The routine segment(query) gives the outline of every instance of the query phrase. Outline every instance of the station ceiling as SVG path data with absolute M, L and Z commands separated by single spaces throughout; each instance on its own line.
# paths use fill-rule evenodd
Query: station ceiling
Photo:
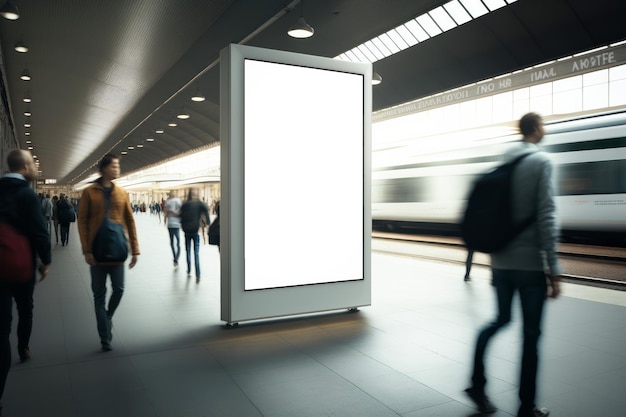
M 41 164 L 42 178 L 55 178 L 60 184 L 75 183 L 96 172 L 96 162 L 108 151 L 119 153 L 130 145 L 144 144 L 123 157 L 122 170 L 127 174 L 219 142 L 219 52 L 231 42 L 329 57 L 334 57 L 450 0 L 310 0 L 306 1 L 266 0 L 30 0 L 19 2 L 20 18 L 14 21 L 0 19 L 3 97 L 10 109 L 13 129 L 23 149 L 30 139 Z M 383 83 L 373 87 L 373 107 L 374 111 L 626 39 L 626 2 L 619 0 L 521 0 L 374 63 L 374 70 L 383 76 Z M 301 14 L 316 31 L 310 39 L 293 39 L 285 33 Z M 183 107 L 192 116 L 186 120 L 177 120 L 178 127 L 166 126 Z M 191 102 L 190 97 L 198 90 L 207 98 L 204 102 Z M 17 53 L 12 48 L 20 41 L 30 49 L 27 53 Z M 19 79 L 25 69 L 32 77 L 29 82 Z M 32 103 L 23 103 L 26 94 L 32 97 Z M 163 134 L 154 133 L 158 127 L 165 129 Z

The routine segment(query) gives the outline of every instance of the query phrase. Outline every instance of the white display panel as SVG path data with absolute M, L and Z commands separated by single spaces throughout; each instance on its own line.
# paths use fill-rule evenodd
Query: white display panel
M 371 218 L 370 213 L 371 65 L 231 44 L 220 55 L 221 96 L 220 101 L 221 178 L 221 290 L 222 320 L 232 323 L 247 320 L 363 306 L 371 304 Z
M 363 279 L 363 75 L 255 60 L 244 59 L 244 138 L 244 202 L 245 206 L 244 233 L 245 289 L 252 290 Z M 279 85 L 290 86 L 281 89 Z

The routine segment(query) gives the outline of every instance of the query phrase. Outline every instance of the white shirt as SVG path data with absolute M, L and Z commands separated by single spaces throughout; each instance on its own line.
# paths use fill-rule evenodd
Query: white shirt
M 182 206 L 182 201 L 178 198 L 174 197 L 166 200 L 165 204 L 165 208 L 167 215 L 167 228 L 180 228 L 181 223 L 180 222 L 180 210 Z M 177 213 L 177 215 L 173 215 L 173 213 Z

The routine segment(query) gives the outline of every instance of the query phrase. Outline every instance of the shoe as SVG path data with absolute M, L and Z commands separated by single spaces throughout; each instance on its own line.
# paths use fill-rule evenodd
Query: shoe
M 199 283 L 201 278 L 199 275 L 197 276 L 196 277 L 196 283 Z
M 471 280 L 472 279 L 468 276 L 470 275 L 466 275 L 464 278 L 464 281 L 467 282 Z
M 32 353 L 30 349 L 28 348 L 24 349 L 19 351 L 20 362 L 23 363 L 31 359 Z
M 523 414 L 521 413 L 517 415 L 520 417 L 545 417 L 549 416 L 550 412 L 550 410 L 546 408 L 534 408 L 532 412 L 529 414 Z
M 112 347 L 110 343 L 106 342 L 102 342 L 101 345 L 101 349 L 103 352 L 107 352 L 112 350 Z
M 179 261 L 175 260 L 173 262 L 174 267 L 178 268 L 176 267 L 178 267 L 178 262 Z
M 494 413 L 497 409 L 489 400 L 487 396 L 483 393 L 478 392 L 473 388 L 469 388 L 464 391 L 468 396 L 475 404 L 478 410 L 482 413 Z

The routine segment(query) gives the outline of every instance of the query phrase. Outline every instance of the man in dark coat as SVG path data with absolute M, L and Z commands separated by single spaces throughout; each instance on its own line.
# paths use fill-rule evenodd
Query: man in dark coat
M 42 281 L 47 275 L 51 258 L 51 249 L 49 232 L 43 215 L 39 198 L 29 185 L 29 181 L 35 180 L 37 176 L 37 168 L 30 152 L 20 149 L 9 152 L 7 160 L 10 172 L 0 179 L 0 210 L 3 220 L 9 224 L 19 233 L 27 237 L 30 243 L 33 262 L 36 266 L 38 256 L 42 264 L 38 267 Z M 12 316 L 12 300 L 15 299 L 19 318 L 17 329 L 18 353 L 22 362 L 31 358 L 29 342 L 32 329 L 33 307 L 33 296 L 36 279 L 36 267 L 33 271 L 31 279 L 24 283 L 16 283 L 0 282 L 0 400 L 2 397 L 11 363 L 10 335 Z M 3 410 L 0 404 L 0 416 Z

